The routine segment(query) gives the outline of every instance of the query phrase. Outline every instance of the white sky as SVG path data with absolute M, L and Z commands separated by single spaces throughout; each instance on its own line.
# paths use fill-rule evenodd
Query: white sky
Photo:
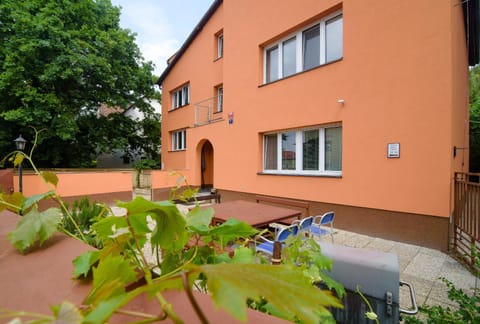
M 154 74 L 158 76 L 162 73 L 166 66 L 166 60 L 178 50 L 213 2 L 213 0 L 111 0 L 113 5 L 122 7 L 120 24 L 122 28 L 127 28 L 136 33 L 136 42 L 146 60 L 151 61 L 155 64 Z

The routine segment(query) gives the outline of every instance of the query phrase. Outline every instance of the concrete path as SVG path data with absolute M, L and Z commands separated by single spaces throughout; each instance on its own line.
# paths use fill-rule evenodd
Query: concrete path
M 418 306 L 423 304 L 432 305 L 450 305 L 455 307 L 448 298 L 448 289 L 444 283 L 437 278 L 444 277 L 450 281 L 457 287 L 467 292 L 471 293 L 473 287 L 480 287 L 480 279 L 477 278 L 462 265 L 450 256 L 440 251 L 414 245 L 371 237 L 359 234 L 336 229 L 334 236 L 334 243 L 352 247 L 371 249 L 386 252 L 394 253 L 398 256 L 400 276 L 400 280 L 410 283 L 414 286 Z M 410 308 L 410 299 L 407 287 L 400 290 L 400 308 Z M 322 240 L 331 241 L 327 236 Z

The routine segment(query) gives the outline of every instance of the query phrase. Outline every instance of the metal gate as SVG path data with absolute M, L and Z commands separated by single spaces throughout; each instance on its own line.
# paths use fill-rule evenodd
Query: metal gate
M 456 172 L 455 176 L 453 226 L 452 245 L 453 252 L 473 269 L 477 271 L 480 270 L 475 263 L 475 255 L 480 258 L 480 179 L 480 173 L 464 173 Z

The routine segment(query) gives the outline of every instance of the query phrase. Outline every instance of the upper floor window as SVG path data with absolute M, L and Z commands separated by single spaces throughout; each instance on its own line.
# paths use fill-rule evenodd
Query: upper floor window
M 186 148 L 186 131 L 187 130 L 184 129 L 180 130 L 172 132 L 172 151 L 185 150 Z
M 218 112 L 222 112 L 223 110 L 223 85 L 219 85 L 216 90 L 217 94 L 217 107 L 216 111 Z
M 190 95 L 189 84 L 187 84 L 183 86 L 172 92 L 172 110 L 176 109 L 183 106 L 188 105 L 190 102 Z
M 268 134 L 264 135 L 263 169 L 265 173 L 294 174 L 317 175 L 332 175 L 337 176 L 342 174 L 342 126 L 330 126 L 326 127 L 312 128 Z
M 268 83 L 291 75 L 300 72 L 343 58 L 343 16 L 341 12 L 336 12 L 313 24 L 265 48 L 264 53 L 264 82 Z
M 224 38 L 223 33 L 221 33 L 217 35 L 217 58 L 219 58 L 223 57 L 224 47 Z

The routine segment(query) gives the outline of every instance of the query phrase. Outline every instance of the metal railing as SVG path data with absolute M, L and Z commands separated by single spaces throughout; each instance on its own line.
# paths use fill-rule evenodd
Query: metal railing
M 473 269 L 477 271 L 475 261 L 475 254 L 480 254 L 480 174 L 455 172 L 454 197 L 453 230 L 452 245 L 453 243 L 453 252 L 457 254 L 461 259 L 470 265 Z
M 223 120 L 222 113 L 223 109 L 223 96 L 219 97 L 220 96 L 214 96 L 216 97 L 209 98 L 194 104 L 195 110 L 195 126 L 199 126 L 209 124 L 218 121 Z

